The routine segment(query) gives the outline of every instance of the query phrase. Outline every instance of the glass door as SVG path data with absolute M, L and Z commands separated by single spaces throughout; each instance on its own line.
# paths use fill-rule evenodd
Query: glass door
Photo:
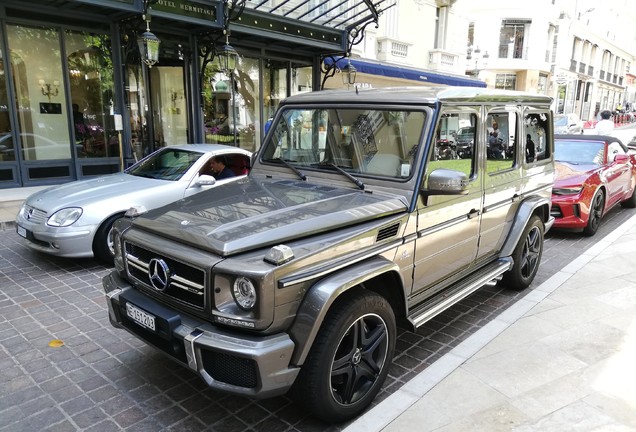
M 126 98 L 130 116 L 131 145 L 133 159 L 138 160 L 159 148 L 192 142 L 189 132 L 189 124 L 191 117 L 189 106 L 189 89 L 187 85 L 189 78 L 189 60 L 185 41 L 172 39 L 164 35 L 158 35 L 161 41 L 159 62 L 149 69 L 146 65 L 140 65 L 138 57 L 130 55 L 126 58 L 127 68 Z
M 150 69 L 150 93 L 154 131 L 154 145 L 155 149 L 162 147 L 188 143 L 188 113 L 186 99 L 185 75 L 183 66 L 165 66 L 157 65 Z

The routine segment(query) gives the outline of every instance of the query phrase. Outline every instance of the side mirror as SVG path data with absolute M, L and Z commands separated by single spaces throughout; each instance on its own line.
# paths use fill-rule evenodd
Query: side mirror
M 463 195 L 468 193 L 468 186 L 469 182 L 468 177 L 464 172 L 448 169 L 439 168 L 433 171 L 429 175 L 427 181 L 427 187 L 420 190 L 425 196 L 442 195 Z
M 616 154 L 614 157 L 614 162 L 619 163 L 626 163 L 629 161 L 630 157 L 628 154 Z
M 195 181 L 195 186 L 199 187 L 206 186 L 211 186 L 215 184 L 216 180 L 213 176 L 203 174 L 205 175 L 200 175 L 196 182 Z

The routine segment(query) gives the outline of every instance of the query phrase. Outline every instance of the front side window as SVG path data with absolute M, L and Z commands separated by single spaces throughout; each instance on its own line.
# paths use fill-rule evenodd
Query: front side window
M 473 176 L 475 168 L 475 160 L 477 136 L 477 116 L 472 109 L 464 111 L 460 110 L 454 111 L 446 111 L 440 118 L 436 131 L 436 136 L 435 147 L 429 158 L 427 171 L 430 172 L 438 168 L 442 168 L 451 169 L 463 172 L 469 177 Z
M 426 116 L 423 111 L 381 110 L 361 108 L 350 109 L 285 109 L 274 125 L 271 139 L 262 153 L 262 160 L 266 163 L 283 163 L 299 169 L 336 170 L 345 172 L 352 175 L 365 175 L 404 179 L 410 177 L 413 171 L 414 158 L 419 144 Z

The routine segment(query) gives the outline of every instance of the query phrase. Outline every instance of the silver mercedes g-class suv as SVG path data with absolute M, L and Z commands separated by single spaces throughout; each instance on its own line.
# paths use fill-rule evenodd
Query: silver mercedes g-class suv
M 116 223 L 113 238 L 117 250 L 114 271 L 103 279 L 111 323 L 128 331 L 198 373 L 210 387 L 246 396 L 269 397 L 290 392 L 318 417 L 328 422 L 341 422 L 362 413 L 380 390 L 393 358 L 397 323 L 415 328 L 493 280 L 512 289 L 524 289 L 532 283 L 541 260 L 544 234 L 551 226 L 550 201 L 554 167 L 551 99 L 547 96 L 473 88 L 418 87 L 316 92 L 292 96 L 282 102 L 247 177 L 144 214 L 140 208 Z M 440 158 L 437 146 L 458 129 L 473 130 L 474 150 L 469 157 Z M 491 151 L 487 144 L 494 133 L 511 149 L 508 153 Z M 528 135 L 537 148 L 526 149 Z M 210 183 L 209 176 L 201 176 L 201 183 Z

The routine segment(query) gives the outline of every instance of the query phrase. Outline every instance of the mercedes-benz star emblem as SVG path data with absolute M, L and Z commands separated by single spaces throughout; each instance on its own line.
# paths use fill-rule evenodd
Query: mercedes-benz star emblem
M 29 221 L 32 217 L 34 212 L 34 210 L 35 209 L 31 208 L 29 209 L 28 209 L 26 217 Z
M 168 266 L 166 262 L 162 259 L 156 258 L 152 258 L 149 263 L 148 274 L 150 282 L 155 289 L 159 291 L 165 291 L 169 287 L 170 283 L 170 271 Z

